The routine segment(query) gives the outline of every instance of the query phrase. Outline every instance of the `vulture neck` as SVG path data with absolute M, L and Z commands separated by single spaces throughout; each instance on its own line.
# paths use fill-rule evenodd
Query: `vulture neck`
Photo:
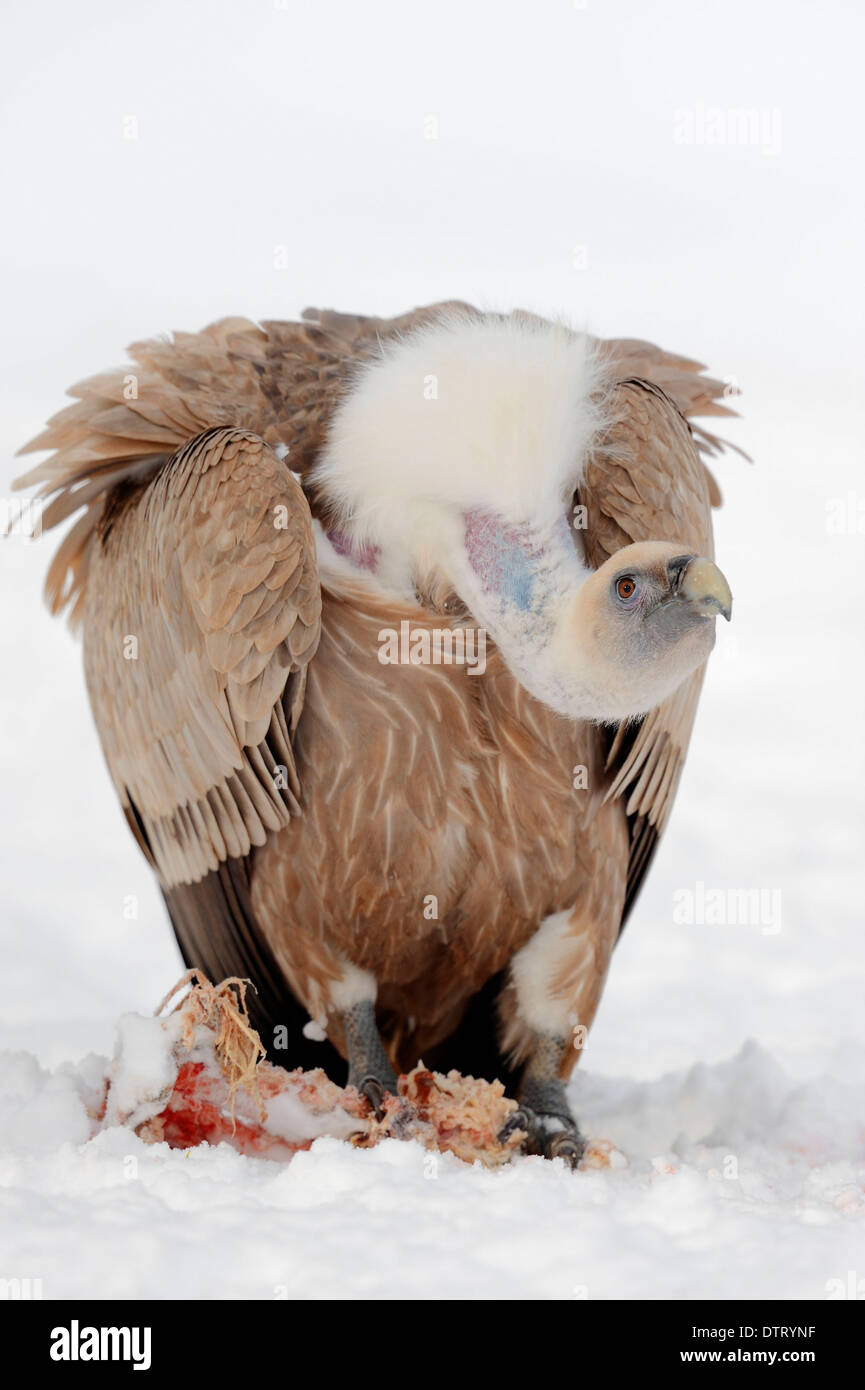
M 478 622 L 495 642 L 511 672 L 529 692 L 549 707 L 569 718 L 596 718 L 603 703 L 586 656 L 581 660 L 579 609 L 582 589 L 591 572 L 580 559 L 564 515 L 549 523 L 512 523 L 490 513 L 475 511 L 466 514 L 464 543 L 454 565 L 455 586 Z

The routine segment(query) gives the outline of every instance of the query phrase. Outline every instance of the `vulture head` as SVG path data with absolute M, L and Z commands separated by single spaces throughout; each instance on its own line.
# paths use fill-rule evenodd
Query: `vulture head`
M 370 571 L 391 592 L 407 599 L 445 583 L 493 639 L 509 668 L 531 694 L 566 717 L 615 722 L 645 713 L 673 693 L 707 658 L 714 643 L 715 617 L 730 618 L 732 598 L 726 579 L 713 561 L 680 543 L 648 540 L 626 546 L 594 570 L 585 558 L 573 505 L 591 448 L 601 448 L 615 413 L 614 395 L 588 339 L 557 325 L 525 318 L 473 318 L 455 314 L 386 347 L 379 358 L 361 370 L 335 413 L 314 477 L 329 502 L 339 553 Z
M 563 644 L 562 661 L 569 651 L 572 663 L 597 682 L 589 696 L 595 707 L 591 717 L 623 719 L 646 711 L 668 697 L 708 656 L 716 640 L 714 620 L 719 614 L 730 620 L 732 597 L 725 577 L 712 561 L 665 542 L 641 542 L 619 550 L 585 581 L 575 596 L 559 639 Z

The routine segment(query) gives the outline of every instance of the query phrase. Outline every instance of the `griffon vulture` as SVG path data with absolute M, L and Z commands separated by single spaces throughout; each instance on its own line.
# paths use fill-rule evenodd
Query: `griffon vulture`
M 685 417 L 729 413 L 700 365 L 636 340 L 598 341 L 522 312 L 499 316 L 449 302 L 388 320 L 308 310 L 300 323 L 226 319 L 200 332 L 134 345 L 132 365 L 85 380 L 28 450 L 55 451 L 18 484 L 41 484 L 46 528 L 84 509 L 56 552 L 46 583 L 51 607 L 81 624 L 88 692 L 110 772 L 131 829 L 157 875 L 184 959 L 214 978 L 240 974 L 255 983 L 254 1018 L 269 1048 L 281 1037 L 287 1066 L 348 1063 L 348 1077 L 378 1107 L 400 1071 L 418 1062 L 507 1077 L 517 1087 L 531 1150 L 577 1162 L 583 1144 L 563 1089 L 595 1014 L 613 948 L 671 810 L 719 613 L 730 618 L 731 590 L 714 562 L 710 510 L 718 491 L 700 456 L 721 443 Z

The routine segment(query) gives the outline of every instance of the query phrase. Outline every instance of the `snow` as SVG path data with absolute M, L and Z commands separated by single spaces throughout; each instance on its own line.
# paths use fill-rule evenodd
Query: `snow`
M 134 1129 L 147 1118 L 160 1112 L 162 1096 L 170 1089 L 177 1075 L 177 1067 L 173 1060 L 170 1044 L 175 1042 L 181 1030 L 180 1015 L 172 1015 L 154 1025 L 154 1019 L 135 1014 L 127 1014 L 120 1019 L 114 1058 L 107 1072 L 111 1081 L 108 1097 L 107 1119 L 111 1122 L 129 1125 Z
M 0 1168 L 4 1193 L 5 1264 L 42 1279 L 45 1296 L 257 1298 L 603 1298 L 766 1297 L 769 1269 L 773 1295 L 792 1298 L 826 1298 L 827 1284 L 861 1263 L 863 1205 L 861 1135 L 856 1117 L 860 1083 L 825 1076 L 797 1083 L 757 1044 L 746 1044 L 731 1061 L 711 1067 L 702 1064 L 644 1083 L 585 1073 L 573 1094 L 589 1131 L 608 1135 L 631 1156 L 628 1169 L 573 1174 L 560 1163 L 527 1157 L 492 1173 L 393 1139 L 368 1152 L 326 1136 L 286 1164 L 244 1157 L 224 1144 L 185 1151 L 146 1145 L 127 1129 L 112 1125 L 87 1143 L 81 1141 L 89 1123 L 72 1071 L 54 1076 L 20 1054 L 4 1058 L 0 1111 L 7 1140 Z
M 733 622 L 719 633 L 680 795 L 652 873 L 619 947 L 571 1097 L 587 1133 L 617 1145 L 628 1167 L 575 1173 L 530 1157 L 490 1172 L 392 1140 L 366 1152 L 325 1136 L 286 1165 L 219 1147 L 170 1152 L 113 1123 L 92 1138 L 89 1116 L 122 1019 L 126 1042 L 183 971 L 158 893 L 117 809 L 86 705 L 78 644 L 42 608 L 39 587 L 54 541 L 3 543 L 0 860 L 4 896 L 0 927 L 0 1278 L 41 1278 L 45 1296 L 272 1298 L 823 1298 L 865 1286 L 865 1053 L 862 802 L 861 257 L 863 188 L 853 169 L 862 16 L 834 7 L 831 78 L 809 9 L 731 1 L 719 26 L 680 0 L 666 8 L 551 5 L 536 17 L 517 4 L 441 5 L 421 36 L 405 7 L 383 3 L 374 51 L 364 8 L 285 13 L 277 7 L 152 6 L 127 12 L 90 0 L 70 12 L 56 2 L 16 14 L 2 92 L 13 140 L 5 166 L 20 206 L 4 228 L 4 335 L 0 434 L 7 455 L 38 429 L 69 383 L 118 360 L 124 342 L 230 313 L 293 316 L 309 301 L 386 314 L 443 295 L 565 314 L 599 332 L 647 337 L 700 358 L 742 386 L 744 419 L 721 429 L 755 456 L 754 468 L 732 456 L 714 464 L 725 498 L 715 549 L 735 595 Z M 780 150 L 675 144 L 672 111 L 702 103 L 781 110 Z M 780 905 L 780 931 L 757 921 L 676 922 L 676 906 L 699 885 L 725 892 L 755 889 Z M 247 76 L 242 106 L 223 100 L 227 61 Z M 123 138 L 127 112 L 139 120 L 139 139 Z M 439 139 L 422 138 L 430 112 L 439 118 Z M 842 501 L 851 521 L 831 530 Z

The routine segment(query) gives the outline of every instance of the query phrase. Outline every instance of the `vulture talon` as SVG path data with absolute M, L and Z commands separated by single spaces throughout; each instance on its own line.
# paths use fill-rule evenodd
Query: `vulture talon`
M 509 1117 L 497 1136 L 499 1144 L 504 1144 L 516 1130 L 525 1130 L 526 1138 L 521 1146 L 521 1152 L 532 1155 L 540 1155 L 547 1159 L 562 1158 L 570 1169 L 575 1170 L 584 1156 L 586 1144 L 576 1125 L 570 1116 L 555 1113 L 535 1112 L 526 1105 L 521 1105 Z
M 525 1131 L 527 1137 L 522 1146 L 524 1151 L 529 1137 L 537 1126 L 537 1118 L 529 1108 L 524 1106 L 520 1106 L 512 1112 L 498 1134 L 497 1139 L 498 1143 L 504 1145 L 511 1136 L 518 1130 Z
M 359 1083 L 356 1089 L 366 1098 L 372 1109 L 376 1120 L 380 1122 L 384 1119 L 385 1113 L 384 1100 L 389 1091 L 376 1076 L 367 1075 Z
M 568 1129 L 547 1137 L 544 1142 L 544 1156 L 551 1159 L 562 1158 L 570 1169 L 576 1170 L 585 1153 L 586 1143 L 574 1127 Z

